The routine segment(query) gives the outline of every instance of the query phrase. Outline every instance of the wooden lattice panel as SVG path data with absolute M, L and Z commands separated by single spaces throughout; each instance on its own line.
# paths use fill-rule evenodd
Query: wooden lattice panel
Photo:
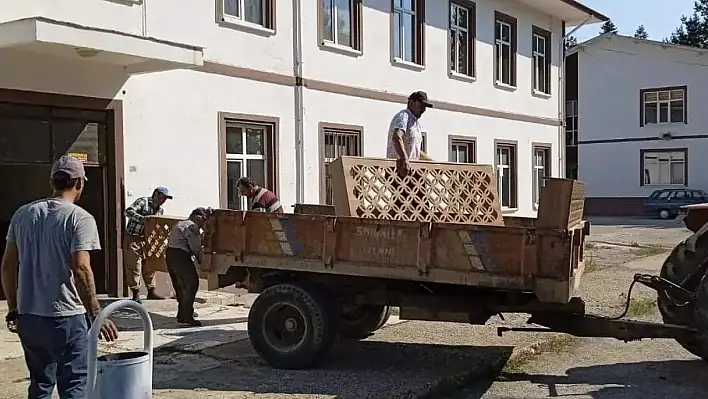
M 329 164 L 328 170 L 331 175 L 334 203 L 337 215 L 367 218 L 493 225 L 503 225 L 501 209 L 497 193 L 497 185 L 492 166 L 486 165 L 424 162 L 411 162 L 413 170 L 412 175 L 401 178 L 396 174 L 396 160 L 355 157 L 341 157 Z
M 171 229 L 178 221 L 183 219 L 178 218 L 161 216 L 151 216 L 145 219 L 145 245 L 144 249 L 146 262 L 149 262 L 154 270 L 163 271 L 168 271 L 164 262 L 164 256 L 167 246 L 168 239 Z

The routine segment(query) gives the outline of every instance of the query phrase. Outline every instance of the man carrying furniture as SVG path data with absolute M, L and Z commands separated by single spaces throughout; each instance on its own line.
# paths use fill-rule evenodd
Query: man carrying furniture
M 194 313 L 194 304 L 199 284 L 199 279 L 194 261 L 201 262 L 202 252 L 202 235 L 201 230 L 204 226 L 209 213 L 207 209 L 200 207 L 193 210 L 188 219 L 180 221 L 172 228 L 169 235 L 165 258 L 166 265 L 176 294 L 178 304 L 177 322 L 183 324 L 191 326 L 201 326 Z
M 150 197 L 142 197 L 135 200 L 133 204 L 125 210 L 125 215 L 128 220 L 126 227 L 124 254 L 123 252 L 127 284 L 132 293 L 132 299 L 137 302 L 141 302 L 139 291 L 141 273 L 148 292 L 147 299 L 159 300 L 165 299 L 155 293 L 155 270 L 146 267 L 145 217 L 164 214 L 162 206 L 167 200 L 173 198 L 166 187 L 156 187 Z

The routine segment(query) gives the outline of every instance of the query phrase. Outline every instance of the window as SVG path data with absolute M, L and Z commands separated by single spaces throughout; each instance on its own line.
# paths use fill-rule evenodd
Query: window
M 571 101 L 567 101 L 565 110 L 566 114 L 566 124 L 565 128 L 566 134 L 566 146 L 578 146 L 578 104 L 576 100 Z
M 551 77 L 550 73 L 551 61 L 551 33 L 535 26 L 532 28 L 533 76 L 533 90 L 538 93 L 551 94 Z
M 550 147 L 534 146 L 533 151 L 533 192 L 532 194 L 535 207 L 538 207 L 541 189 L 545 184 L 545 178 L 551 177 L 551 164 Z
M 475 31 L 476 30 L 475 17 L 475 4 L 471 2 L 463 0 L 455 0 L 450 2 L 450 19 L 449 23 L 450 39 L 450 53 L 451 61 L 450 66 L 451 72 L 469 76 L 474 76 Z
M 276 191 L 275 182 L 275 147 L 274 138 L 275 122 L 271 123 L 244 120 L 228 119 L 223 119 L 223 147 L 225 176 L 221 178 L 226 187 L 222 192 L 222 201 L 228 209 L 241 210 L 249 209 L 249 203 L 246 198 L 240 195 L 236 182 L 243 176 L 248 176 L 264 187 Z
M 392 0 L 393 5 L 392 9 L 393 51 L 393 56 L 395 60 L 408 62 L 423 65 L 424 55 L 423 51 L 425 18 L 425 0 Z
M 515 144 L 496 144 L 496 158 L 495 163 L 497 174 L 499 195 L 502 208 L 517 208 L 517 197 L 516 193 L 517 187 L 516 147 Z
M 320 128 L 323 136 L 323 159 L 321 164 L 323 178 L 324 198 L 325 204 L 329 205 L 333 205 L 333 196 L 330 176 L 327 172 L 327 164 L 341 156 L 362 156 L 362 150 L 361 140 L 362 134 L 362 129 L 357 127 L 348 127 L 326 125 L 322 124 Z
M 275 25 L 274 20 L 274 0 L 220 0 L 221 4 L 220 17 L 221 21 L 231 23 L 246 23 L 261 26 L 268 29 L 274 29 Z
M 687 165 L 686 161 L 687 153 L 687 149 L 676 149 L 674 150 L 640 150 L 640 154 L 642 167 L 642 185 L 646 186 L 659 185 L 687 185 Z
M 682 87 L 651 89 L 645 89 L 640 91 L 641 99 L 641 108 L 640 125 L 674 123 L 687 123 L 687 108 L 686 104 L 687 96 L 687 86 Z
M 449 160 L 450 162 L 465 163 L 476 163 L 476 156 L 475 141 L 467 139 L 450 139 L 450 151 Z
M 507 15 L 495 11 L 495 79 L 496 83 L 515 87 L 516 83 L 516 41 L 517 37 L 516 28 L 517 24 L 516 19 Z
M 321 42 L 328 43 L 351 48 L 357 50 L 361 50 L 361 14 L 362 0 L 320 0 L 320 16 Z

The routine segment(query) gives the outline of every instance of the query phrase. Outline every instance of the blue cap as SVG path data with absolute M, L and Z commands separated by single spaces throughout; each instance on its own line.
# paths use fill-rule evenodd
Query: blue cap
M 154 192 L 164 195 L 167 199 L 173 199 L 173 198 L 170 194 L 168 189 L 166 187 L 160 186 L 156 188 L 155 188 Z

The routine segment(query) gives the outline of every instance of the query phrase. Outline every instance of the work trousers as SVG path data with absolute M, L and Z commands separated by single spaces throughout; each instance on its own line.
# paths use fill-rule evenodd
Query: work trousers
M 28 390 L 28 399 L 51 399 L 55 384 L 61 399 L 85 399 L 87 386 L 88 348 L 88 326 L 85 314 L 62 317 L 46 317 L 27 314 L 19 314 L 17 322 L 18 333 L 24 352 L 26 364 L 30 375 L 30 384 Z
M 140 286 L 140 280 L 141 274 L 147 289 L 155 289 L 155 270 L 149 267 L 145 261 L 145 249 L 146 243 L 143 237 L 134 236 L 130 235 L 126 235 L 123 255 L 126 274 L 125 278 L 127 286 L 132 290 L 137 290 Z
M 199 277 L 194 263 L 191 254 L 186 251 L 175 248 L 168 248 L 165 255 L 165 259 L 168 271 L 176 294 L 176 298 L 178 302 L 178 309 L 177 320 L 189 320 L 193 318 L 194 308 L 194 303 L 198 289 L 199 283 Z

